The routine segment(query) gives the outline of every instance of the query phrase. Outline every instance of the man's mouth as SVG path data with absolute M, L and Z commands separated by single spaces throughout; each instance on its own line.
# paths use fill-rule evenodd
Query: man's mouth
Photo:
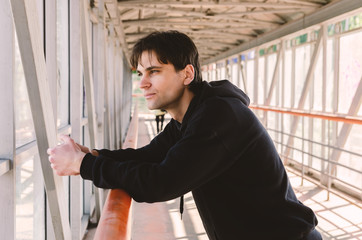
M 156 94 L 154 93 L 146 93 L 148 94 L 144 94 L 144 97 L 147 99 L 153 98 L 152 97 Z

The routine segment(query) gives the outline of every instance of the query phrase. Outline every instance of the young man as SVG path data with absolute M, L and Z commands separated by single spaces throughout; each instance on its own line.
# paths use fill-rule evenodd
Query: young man
M 191 191 L 210 240 L 231 240 L 250 239 L 273 240 L 321 239 L 320 234 L 314 229 L 318 222 L 312 210 L 298 201 L 293 191 L 282 163 L 270 137 L 248 106 L 250 100 L 242 91 L 226 80 L 207 83 L 202 81 L 197 49 L 191 39 L 184 34 L 174 31 L 153 33 L 137 42 L 133 50 L 131 62 L 138 72 L 141 78 L 140 84 L 150 109 L 164 109 L 171 115 L 172 119 L 162 132 L 143 148 L 111 151 L 106 149 L 98 150 L 93 154 L 89 153 L 86 147 L 78 145 L 69 137 L 63 136 L 64 144 L 48 150 L 51 165 L 58 175 L 71 175 L 80 174 L 85 179 L 91 180 L 97 186 L 103 188 L 121 188 L 128 192 L 137 202 L 159 202 L 181 197 L 180 212 L 183 207 L 183 195 Z

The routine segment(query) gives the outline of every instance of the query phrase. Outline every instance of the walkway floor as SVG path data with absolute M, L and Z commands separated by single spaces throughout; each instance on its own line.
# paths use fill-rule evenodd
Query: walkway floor
M 327 199 L 328 195 L 327 191 L 319 187 L 311 181 L 304 179 L 302 186 L 301 183 L 301 178 L 295 170 L 287 168 L 288 174 L 298 199 L 315 211 L 319 220 L 318 229 L 322 234 L 324 240 L 362 240 L 362 203 L 343 195 L 340 196 L 330 193 L 328 201 Z M 191 194 L 185 195 L 185 209 L 182 220 L 180 219 L 179 208 L 179 199 L 172 200 L 167 202 L 150 204 L 133 202 L 133 211 L 132 240 L 208 240 Z M 140 115 L 138 145 L 140 147 L 148 143 L 156 134 L 156 127 L 153 115 Z M 87 239 L 92 239 L 89 233 Z

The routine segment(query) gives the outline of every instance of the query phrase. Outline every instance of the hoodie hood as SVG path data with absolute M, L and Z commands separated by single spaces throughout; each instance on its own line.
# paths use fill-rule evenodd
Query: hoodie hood
M 188 120 L 197 106 L 208 98 L 217 96 L 220 97 L 225 97 L 236 98 L 240 100 L 244 105 L 249 106 L 250 100 L 248 96 L 240 89 L 229 81 L 227 80 L 221 80 L 217 81 L 213 81 L 209 82 L 204 81 L 200 83 L 198 89 L 195 94 L 197 95 L 193 98 L 183 119 L 183 124 L 177 122 L 176 126 L 181 130 L 186 128 Z
M 219 81 L 213 81 L 209 82 L 203 81 L 201 86 L 200 91 L 197 95 L 199 95 L 199 101 L 202 101 L 210 97 L 216 97 L 214 96 L 225 97 L 230 97 L 237 98 L 243 103 L 247 106 L 249 106 L 250 102 L 250 100 L 248 96 L 240 89 L 229 81 L 227 80 L 221 80 Z

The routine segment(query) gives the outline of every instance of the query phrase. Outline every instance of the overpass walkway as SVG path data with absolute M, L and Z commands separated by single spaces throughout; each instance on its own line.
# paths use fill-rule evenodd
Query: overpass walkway
M 299 172 L 287 166 L 286 168 L 291 182 L 299 200 L 314 210 L 317 215 L 319 222 L 317 228 L 321 233 L 324 240 L 362 240 L 362 206 L 361 202 L 341 193 L 336 194 L 330 193 L 325 189 L 321 188 L 315 184 L 313 180 L 306 177 L 302 180 Z M 185 209 L 182 220 L 180 219 L 179 208 L 179 199 L 171 200 L 166 202 L 150 204 L 133 202 L 131 240 L 208 240 L 191 194 L 189 193 L 185 198 Z M 156 126 L 153 114 L 139 114 L 138 148 L 148 143 L 157 133 Z M 90 227 L 83 240 L 88 240 L 93 239 L 95 229 Z M 165 125 L 169 119 L 166 114 Z M 224 203 L 227 204 L 227 198 Z

